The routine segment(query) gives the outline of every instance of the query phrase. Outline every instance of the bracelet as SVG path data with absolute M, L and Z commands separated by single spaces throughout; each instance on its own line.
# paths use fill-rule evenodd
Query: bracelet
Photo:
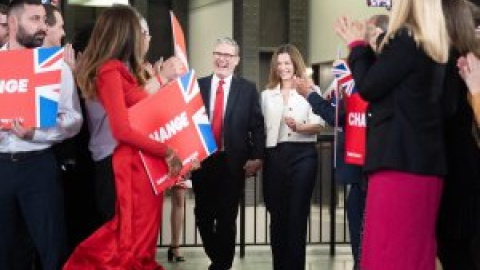
M 352 49 L 355 47 L 360 46 L 366 46 L 368 45 L 366 41 L 364 40 L 357 40 L 350 42 L 348 45 L 349 48 Z

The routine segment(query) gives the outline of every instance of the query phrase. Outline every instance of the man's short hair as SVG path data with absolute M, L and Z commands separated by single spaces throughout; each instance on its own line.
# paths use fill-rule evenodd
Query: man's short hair
M 0 14 L 5 15 L 9 14 L 8 13 L 8 7 L 6 5 L 0 4 Z
M 8 8 L 8 14 L 9 16 L 14 12 L 20 9 L 23 9 L 25 5 L 42 5 L 42 1 L 40 0 L 12 0 Z
M 57 13 L 61 14 L 61 12 L 59 8 L 51 4 L 45 4 L 42 6 L 44 6 L 46 13 L 46 17 L 45 24 L 46 22 L 47 26 L 52 27 L 56 25 L 57 21 L 56 17 L 55 16 L 55 12 L 59 12 Z
M 218 38 L 216 41 L 216 45 L 222 44 L 226 44 L 230 45 L 234 47 L 237 55 L 241 54 L 240 53 L 240 49 L 238 44 L 233 38 L 227 37 L 221 37 L 223 38 Z

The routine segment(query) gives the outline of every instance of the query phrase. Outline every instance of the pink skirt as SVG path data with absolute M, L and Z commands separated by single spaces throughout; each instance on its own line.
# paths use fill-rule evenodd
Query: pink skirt
M 361 254 L 361 270 L 435 270 L 436 241 L 435 234 L 435 228 L 442 190 L 443 182 L 441 177 L 417 175 L 398 171 L 384 170 L 370 174 L 369 180 L 365 214 L 365 220 Z

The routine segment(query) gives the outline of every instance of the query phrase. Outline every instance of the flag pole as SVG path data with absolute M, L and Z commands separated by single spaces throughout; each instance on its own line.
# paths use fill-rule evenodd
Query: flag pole
M 336 86 L 334 90 L 334 94 L 336 99 L 335 112 L 334 134 L 334 155 L 333 159 L 334 165 L 334 169 L 336 169 L 337 161 L 337 152 L 338 136 L 339 122 L 338 118 L 339 118 L 340 95 L 339 90 L 340 92 L 340 87 L 339 83 L 337 79 L 334 80 L 337 80 Z M 341 47 L 339 44 L 337 47 L 337 51 L 336 60 L 340 60 L 341 58 Z

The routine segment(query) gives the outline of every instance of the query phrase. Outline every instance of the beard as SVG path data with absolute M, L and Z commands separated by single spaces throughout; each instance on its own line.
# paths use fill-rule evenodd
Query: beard
M 26 48 L 34 48 L 41 47 L 43 44 L 46 35 L 46 31 L 40 30 L 36 32 L 32 35 L 28 33 L 27 32 L 25 28 L 20 25 L 19 26 L 18 31 L 16 36 L 17 42 Z

